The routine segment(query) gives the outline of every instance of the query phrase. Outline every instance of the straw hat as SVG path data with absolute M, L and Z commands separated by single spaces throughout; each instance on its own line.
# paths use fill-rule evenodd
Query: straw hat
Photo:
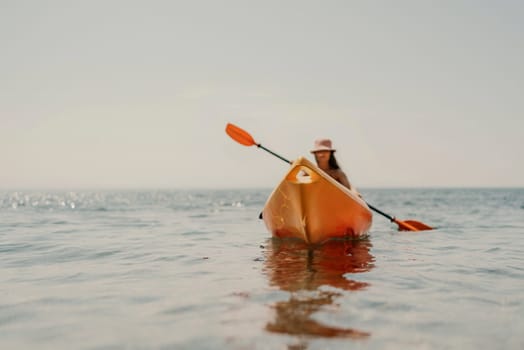
M 332 148 L 332 142 L 330 139 L 323 138 L 315 140 L 314 147 L 310 152 L 313 153 L 321 151 L 330 151 L 334 152 L 337 150 Z

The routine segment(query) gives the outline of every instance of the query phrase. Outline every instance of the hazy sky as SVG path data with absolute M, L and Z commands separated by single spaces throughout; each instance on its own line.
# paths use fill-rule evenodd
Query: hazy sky
M 524 186 L 524 1 L 348 1 L 149 1 L 0 0 L 0 188 L 101 188 L 274 187 L 289 166 L 261 150 L 236 144 L 223 131 L 229 121 L 249 131 L 259 143 L 287 158 L 308 156 L 315 137 L 332 137 L 340 164 L 357 187 L 430 186 Z

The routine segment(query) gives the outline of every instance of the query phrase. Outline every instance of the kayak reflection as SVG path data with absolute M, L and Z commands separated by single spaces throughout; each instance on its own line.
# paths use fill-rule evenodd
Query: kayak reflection
M 343 295 L 344 291 L 355 291 L 367 287 L 369 283 L 356 281 L 348 278 L 347 274 L 367 272 L 373 267 L 374 258 L 370 253 L 371 244 L 369 240 L 347 241 L 329 241 L 321 245 L 312 247 L 301 241 L 272 239 L 266 248 L 266 256 L 264 270 L 270 285 L 291 293 L 289 300 L 276 303 L 273 307 L 275 311 L 275 320 L 266 325 L 266 331 L 295 335 L 305 335 L 323 337 L 336 337 L 363 338 L 369 336 L 369 333 L 349 328 L 342 328 L 325 325 L 311 317 L 316 311 L 332 311 L 335 300 Z M 321 286 L 335 287 L 338 291 L 331 288 L 321 288 Z

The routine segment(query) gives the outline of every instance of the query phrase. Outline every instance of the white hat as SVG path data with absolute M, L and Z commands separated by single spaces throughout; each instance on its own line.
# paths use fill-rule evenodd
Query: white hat
M 334 152 L 337 150 L 332 148 L 332 143 L 330 139 L 323 138 L 315 140 L 314 147 L 310 152 L 313 153 L 321 151 L 330 151 Z

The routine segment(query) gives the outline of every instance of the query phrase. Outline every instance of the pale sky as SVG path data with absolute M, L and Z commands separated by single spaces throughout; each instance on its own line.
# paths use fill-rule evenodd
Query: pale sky
M 417 1 L 248 1 L 92 1 L 0 0 L 0 189 L 51 188 L 182 188 L 275 187 L 289 166 L 261 150 L 237 144 L 223 132 L 229 121 L 249 131 L 259 143 L 289 159 L 307 156 L 316 137 L 332 138 L 338 160 L 356 187 L 524 186 L 524 1 Z

